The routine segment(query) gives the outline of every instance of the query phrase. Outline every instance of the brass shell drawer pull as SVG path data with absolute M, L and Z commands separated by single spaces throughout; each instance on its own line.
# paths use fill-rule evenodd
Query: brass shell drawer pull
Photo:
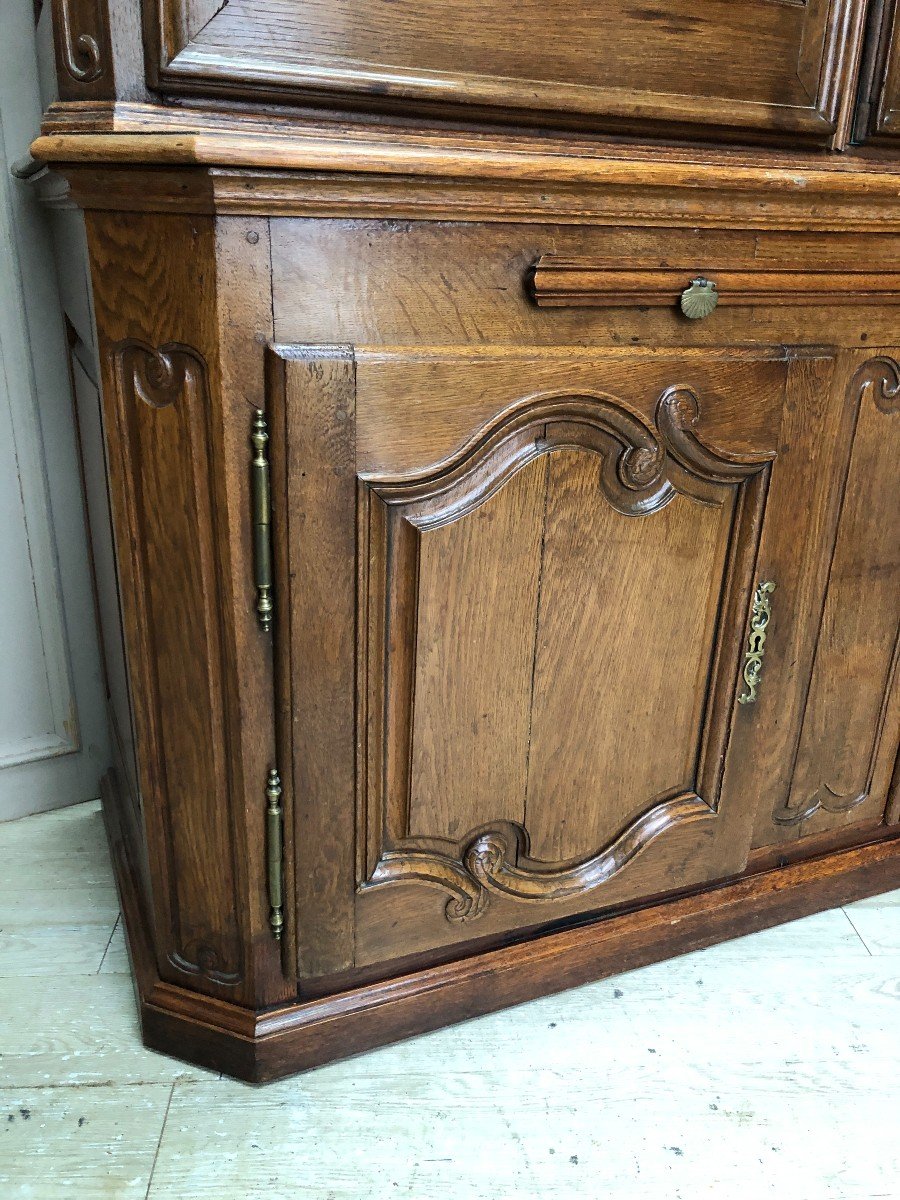
M 711 314 L 718 304 L 718 290 L 715 282 L 702 277 L 694 278 L 686 289 L 681 293 L 680 302 L 681 309 L 685 316 L 691 319 L 701 319 Z
M 743 678 L 745 688 L 738 698 L 739 703 L 745 704 L 755 703 L 757 696 L 757 689 L 761 675 L 768 627 L 771 617 L 770 594 L 775 590 L 776 584 L 770 580 L 759 584 L 756 590 L 751 613 L 748 647 L 744 657 Z

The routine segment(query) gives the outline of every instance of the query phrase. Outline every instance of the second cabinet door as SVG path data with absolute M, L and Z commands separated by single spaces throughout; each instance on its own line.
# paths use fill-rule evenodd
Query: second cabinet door
M 728 877 L 746 865 L 756 811 L 789 765 L 812 658 L 805 641 L 825 587 L 839 476 L 851 433 L 841 364 L 827 352 L 503 350 L 392 351 L 284 346 L 270 353 L 269 391 L 281 603 L 277 631 L 285 744 L 291 745 L 301 979 L 310 980 L 428 954 Z

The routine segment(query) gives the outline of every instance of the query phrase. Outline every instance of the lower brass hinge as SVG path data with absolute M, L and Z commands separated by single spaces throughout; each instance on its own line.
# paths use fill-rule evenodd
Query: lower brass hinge
M 266 791 L 267 802 L 266 813 L 266 843 L 268 886 L 268 898 L 270 907 L 269 922 L 272 933 L 276 940 L 281 940 L 284 925 L 283 906 L 283 812 L 281 802 L 282 788 L 278 770 L 272 769 L 268 772 Z

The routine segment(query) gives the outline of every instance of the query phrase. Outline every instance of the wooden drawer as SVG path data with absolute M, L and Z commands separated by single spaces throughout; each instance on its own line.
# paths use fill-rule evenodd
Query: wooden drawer
M 549 124 L 631 133 L 716 136 L 725 139 L 828 144 L 849 101 L 864 12 L 863 0 L 751 0 L 739 5 L 718 0 L 680 0 L 664 9 L 637 7 L 620 0 L 575 4 L 554 0 L 485 7 L 479 0 L 424 0 L 400 6 L 381 0 L 232 0 L 228 5 L 190 0 L 147 0 L 145 6 L 153 34 L 149 48 L 156 86 L 168 91 L 268 97 L 373 110 L 480 117 L 526 125 Z

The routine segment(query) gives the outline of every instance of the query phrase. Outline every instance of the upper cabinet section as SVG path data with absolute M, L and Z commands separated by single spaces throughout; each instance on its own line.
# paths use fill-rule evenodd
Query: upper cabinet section
M 298 104 L 482 121 L 588 129 L 596 132 L 827 146 L 840 141 L 852 117 L 850 102 L 863 40 L 865 0 L 673 0 L 658 6 L 629 0 L 524 0 L 504 5 L 471 0 L 231 0 L 144 0 L 150 86 L 162 91 L 293 102 Z
M 861 71 L 859 100 L 854 129 L 855 140 L 883 140 L 890 142 L 900 137 L 900 39 L 896 27 L 897 7 L 896 0 L 873 0 Z

